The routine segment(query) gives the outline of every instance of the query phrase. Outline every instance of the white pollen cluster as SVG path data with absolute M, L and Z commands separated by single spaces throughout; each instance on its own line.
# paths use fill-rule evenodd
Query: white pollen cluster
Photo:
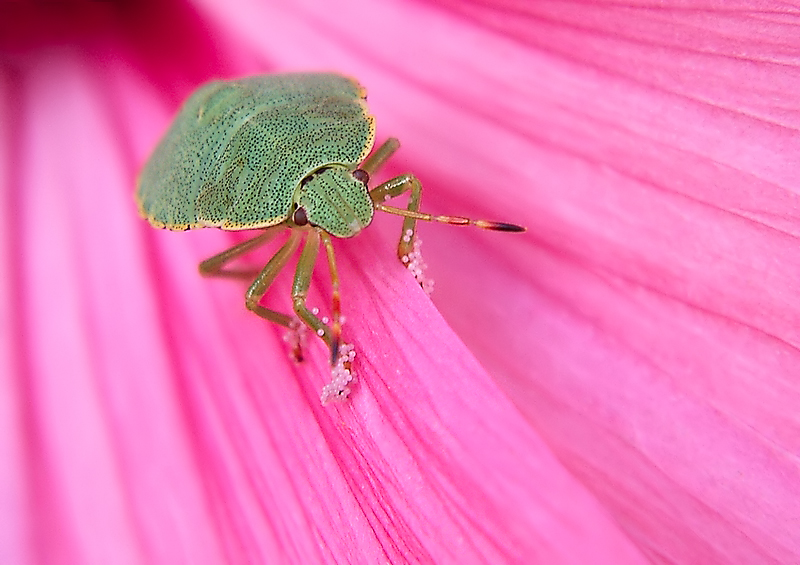
M 350 393 L 352 384 L 356 381 L 355 374 L 352 370 L 352 364 L 356 354 L 353 344 L 341 343 L 339 350 L 339 356 L 335 365 L 331 370 L 331 381 L 322 388 L 321 395 L 321 401 L 323 405 L 337 401 L 344 401 Z
M 412 251 L 407 255 L 402 258 L 403 262 L 413 275 L 415 279 L 426 293 L 430 295 L 434 289 L 434 280 L 426 276 L 425 273 L 427 266 L 423 259 L 420 251 L 422 240 L 418 238 L 415 238 Z

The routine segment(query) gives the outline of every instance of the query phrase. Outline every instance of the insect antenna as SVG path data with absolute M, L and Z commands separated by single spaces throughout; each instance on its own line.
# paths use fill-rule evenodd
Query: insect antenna
M 375 202 L 375 208 L 384 212 L 417 220 L 443 223 L 453 225 L 472 225 L 479 228 L 497 231 L 510 232 L 525 232 L 526 228 L 515 224 L 504 222 L 499 222 L 456 216 L 434 215 L 426 213 L 389 206 Z

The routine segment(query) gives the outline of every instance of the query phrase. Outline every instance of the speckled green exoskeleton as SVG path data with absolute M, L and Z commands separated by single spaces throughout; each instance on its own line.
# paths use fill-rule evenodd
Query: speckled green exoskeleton
M 339 285 L 331 237 L 350 238 L 369 225 L 376 209 L 405 217 L 397 256 L 406 263 L 414 245 L 417 219 L 506 231 L 525 231 L 517 225 L 449 216 L 435 216 L 419 212 L 422 186 L 413 174 L 404 174 L 369 189 L 369 178 L 400 147 L 397 139 L 389 139 L 370 155 L 375 135 L 375 121 L 367 109 L 364 89 L 355 80 L 333 73 L 259 75 L 236 80 L 208 82 L 190 96 L 140 174 L 136 195 L 140 212 L 154 227 L 181 230 L 212 226 L 227 230 L 263 230 L 259 234 L 199 264 L 202 275 L 242 277 L 249 273 L 224 268 L 229 261 L 265 243 L 286 229 L 288 239 L 255 277 L 245 296 L 246 307 L 261 317 L 291 329 L 296 323 L 292 316 L 261 306 L 262 296 L 305 239 L 291 290 L 294 313 L 329 345 L 332 364 L 337 360 L 341 334 Z M 305 305 L 311 277 L 321 243 L 325 248 L 332 278 L 332 318 L 330 326 Z M 410 190 L 407 209 L 390 207 L 383 203 Z

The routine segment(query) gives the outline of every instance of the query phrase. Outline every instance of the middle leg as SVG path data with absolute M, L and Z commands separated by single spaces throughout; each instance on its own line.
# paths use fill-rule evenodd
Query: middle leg
M 269 242 L 278 234 L 285 229 L 285 225 L 272 226 L 267 228 L 260 234 L 250 239 L 240 243 L 200 263 L 199 268 L 201 275 L 208 277 L 220 277 L 252 279 L 259 272 L 256 270 L 238 270 L 225 268 L 225 265 L 234 259 Z

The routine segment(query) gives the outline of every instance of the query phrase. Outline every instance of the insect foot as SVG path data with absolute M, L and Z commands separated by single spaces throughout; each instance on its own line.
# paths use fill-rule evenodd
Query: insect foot
M 298 363 L 302 362 L 304 358 L 303 354 L 303 350 L 306 344 L 306 339 L 307 327 L 298 320 L 294 319 L 283 335 L 283 340 L 289 348 L 289 358 L 294 362 Z
M 339 355 L 336 363 L 331 370 L 331 381 L 323 387 L 321 394 L 321 401 L 324 406 L 332 402 L 336 402 L 345 400 L 351 392 L 351 388 L 356 380 L 355 374 L 352 368 L 352 364 L 355 357 L 355 349 L 352 344 L 342 343 L 339 348 Z

